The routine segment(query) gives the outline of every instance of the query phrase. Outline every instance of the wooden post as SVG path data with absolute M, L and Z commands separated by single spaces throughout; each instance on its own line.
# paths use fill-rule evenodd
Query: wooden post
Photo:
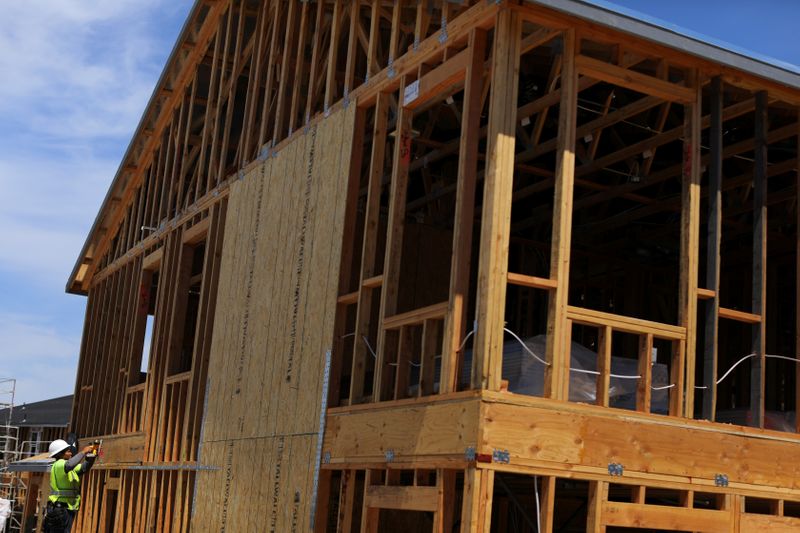
M 613 331 L 609 325 L 598 328 L 598 340 L 597 345 L 598 349 L 597 368 L 599 373 L 596 380 L 596 404 L 602 406 L 609 407 L 609 401 L 611 365 L 612 339 Z
M 489 533 L 490 529 L 494 481 L 494 470 L 481 470 L 471 465 L 465 472 L 461 524 L 461 533 Z
M 455 215 L 449 296 L 449 308 L 445 323 L 444 341 L 440 387 L 440 394 L 457 390 L 459 369 L 458 353 L 465 331 L 466 312 L 468 299 L 474 212 L 475 191 L 477 179 L 477 166 L 478 144 L 480 129 L 481 99 L 483 84 L 483 68 L 486 44 L 486 32 L 481 29 L 474 29 L 470 34 L 470 60 L 467 66 L 459 154 Z
M 751 359 L 750 406 L 752 413 L 752 424 L 756 427 L 763 427 L 764 421 L 765 362 L 766 276 L 767 228 L 767 163 L 768 95 L 764 90 L 756 94 L 755 129 L 755 151 L 753 197 L 753 220 L 752 313 L 762 316 L 760 322 L 753 326 L 752 351 L 757 356 Z
M 412 139 L 411 132 L 413 112 L 401 104 L 407 80 L 404 76 L 400 83 L 398 111 L 395 133 L 395 141 L 390 191 L 387 235 L 384 266 L 384 273 L 379 324 L 379 335 L 374 377 L 374 401 L 381 401 L 384 387 L 383 375 L 389 362 L 386 358 L 386 338 L 392 338 L 383 327 L 383 320 L 397 312 L 402 248 Z
M 607 501 L 608 493 L 608 483 L 603 481 L 592 481 L 589 485 L 589 495 L 587 525 L 587 533 L 605 533 L 606 528 L 602 523 L 602 510 L 603 504 Z
M 653 346 L 653 335 L 650 333 L 639 336 L 639 350 L 638 373 L 642 377 L 638 380 L 636 402 L 636 407 L 638 411 L 650 413 L 651 409 L 652 389 L 652 368 L 653 362 L 652 358 Z
M 554 526 L 554 507 L 556 483 L 556 477 L 552 476 L 541 477 L 542 481 L 540 503 L 540 514 L 539 519 L 542 533 L 552 533 Z
M 387 130 L 389 102 L 390 95 L 382 93 L 377 96 L 376 102 L 367 197 L 361 258 L 358 305 L 357 309 L 349 401 L 350 405 L 360 402 L 363 395 L 367 358 L 371 356 L 362 337 L 369 334 L 373 293 L 374 289 L 363 285 L 365 280 L 376 275 L 377 234 L 379 225 L 380 209 L 380 200 L 382 189 L 381 179 L 383 175 Z
M 472 368 L 472 388 L 500 389 L 508 255 L 515 147 L 515 109 L 517 100 L 520 52 L 521 22 L 517 11 L 505 9 L 498 14 L 492 60 L 491 94 L 488 130 L 488 145 L 482 218 L 477 301 L 476 306 L 477 327 Z
M 569 342 L 565 341 L 569 332 L 566 310 L 568 302 L 573 193 L 575 166 L 575 148 L 578 78 L 575 62 L 576 38 L 574 30 L 566 30 L 563 35 L 563 53 L 561 97 L 559 112 L 559 125 L 553 213 L 553 226 L 551 244 L 550 279 L 558 284 L 550 293 L 548 309 L 546 359 L 548 363 L 545 374 L 544 397 L 559 399 L 568 399 L 569 359 Z
M 714 292 L 714 296 L 705 303 L 704 377 L 703 410 L 702 415 L 705 420 L 715 420 L 718 365 L 718 346 L 717 337 L 718 333 L 719 307 L 721 231 L 721 220 L 722 196 L 721 192 L 722 172 L 722 151 L 723 147 L 722 126 L 723 91 L 721 78 L 715 77 L 711 84 L 709 185 L 708 202 L 706 288 Z
M 669 413 L 673 416 L 681 416 L 692 417 L 694 410 L 694 380 L 696 337 L 697 293 L 699 239 L 700 177 L 701 162 L 700 155 L 701 119 L 701 90 L 698 86 L 695 72 L 693 83 L 696 88 L 696 101 L 684 106 L 684 132 L 681 213 L 681 250 L 679 288 L 679 324 L 686 328 L 686 341 L 677 345 L 672 357 L 670 382 L 676 385 L 671 389 Z

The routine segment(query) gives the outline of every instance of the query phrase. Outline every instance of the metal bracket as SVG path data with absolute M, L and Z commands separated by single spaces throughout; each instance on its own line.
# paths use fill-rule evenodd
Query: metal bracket
M 622 476 L 624 473 L 624 468 L 622 464 L 618 463 L 608 463 L 608 474 L 612 476 Z
M 384 454 L 385 456 L 386 462 L 389 463 L 393 462 L 395 458 L 395 454 L 394 450 L 390 449 L 387 449 Z
M 245 177 L 245 171 L 242 169 L 240 169 L 238 173 L 238 178 L 240 181 L 244 179 Z
M 474 447 L 470 446 L 465 448 L 465 451 L 464 456 L 466 460 L 471 462 L 476 460 L 476 451 Z
M 347 109 L 350 103 L 350 100 L 349 95 L 346 91 L 343 98 L 343 108 L 346 109 Z
M 716 474 L 715 477 L 714 482 L 715 480 L 715 486 L 720 487 L 727 487 L 729 484 L 729 479 L 727 475 L 725 474 Z
M 323 456 L 323 463 L 326 464 L 330 464 L 331 458 L 331 453 L 328 451 L 326 451 Z
M 258 159 L 262 161 L 267 159 L 270 157 L 271 143 L 266 143 L 261 149 L 259 153 Z
M 419 36 L 414 39 L 412 50 L 413 49 L 414 52 L 417 52 L 419 48 L 420 44 Z
M 506 450 L 500 450 L 496 449 L 493 451 L 492 458 L 493 462 L 497 463 L 501 463 L 508 464 L 510 461 L 510 453 Z

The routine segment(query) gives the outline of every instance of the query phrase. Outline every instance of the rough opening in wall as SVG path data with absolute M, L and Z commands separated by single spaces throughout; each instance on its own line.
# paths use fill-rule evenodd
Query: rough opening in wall
M 177 350 L 173 355 L 169 370 L 169 376 L 189 371 L 192 367 L 197 333 L 197 325 L 200 307 L 201 294 L 206 247 L 205 240 L 196 243 L 184 245 L 183 254 L 186 268 L 180 273 L 185 279 L 179 286 L 182 293 L 175 315 L 183 320 L 182 328 L 178 330 L 179 337 Z
M 517 531 L 527 533 L 549 530 L 567 533 L 581 533 L 586 531 L 589 500 L 589 483 L 585 481 L 537 476 L 496 472 L 492 504 L 491 531 L 498 533 L 509 531 Z M 553 502 L 552 510 L 548 508 L 548 500 Z M 548 489 L 553 489 L 553 495 L 547 496 Z
M 159 270 L 143 270 L 142 275 L 139 294 L 139 305 L 137 311 L 136 343 L 137 349 L 134 350 L 134 357 L 138 356 L 138 360 L 132 361 L 132 368 L 139 370 L 131 372 L 129 379 L 129 385 L 137 385 L 146 381 L 150 363 L 153 344 L 153 333 L 155 325 L 156 304 L 159 284 Z

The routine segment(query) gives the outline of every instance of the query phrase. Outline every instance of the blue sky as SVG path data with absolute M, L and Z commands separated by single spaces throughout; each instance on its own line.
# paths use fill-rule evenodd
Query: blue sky
M 27 0 L 0 4 L 0 190 L 0 376 L 17 378 L 17 404 L 73 393 L 86 298 L 64 294 L 65 283 L 120 160 L 191 5 L 191 0 Z
M 73 393 L 86 298 L 64 294 L 65 283 L 103 198 L 191 4 L 191 0 L 28 0 L 0 3 L 0 203 L 0 376 L 18 379 L 17 403 L 28 402 Z M 796 23 L 800 18 L 800 2 L 793 0 L 668 0 L 615 0 L 617 4 L 790 63 L 800 64 L 800 39 L 796 39 Z

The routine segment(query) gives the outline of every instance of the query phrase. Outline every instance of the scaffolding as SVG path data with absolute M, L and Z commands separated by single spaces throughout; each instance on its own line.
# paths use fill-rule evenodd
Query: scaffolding
M 0 378 L 0 411 L 7 414 L 0 419 L 0 499 L 10 501 L 10 513 L 5 519 L 3 526 L 0 530 L 4 533 L 21 532 L 23 529 L 22 516 L 26 494 L 26 485 L 18 473 L 9 471 L 8 466 L 22 458 L 19 442 L 19 428 L 13 424 L 14 399 L 16 386 L 16 380 L 12 378 Z

